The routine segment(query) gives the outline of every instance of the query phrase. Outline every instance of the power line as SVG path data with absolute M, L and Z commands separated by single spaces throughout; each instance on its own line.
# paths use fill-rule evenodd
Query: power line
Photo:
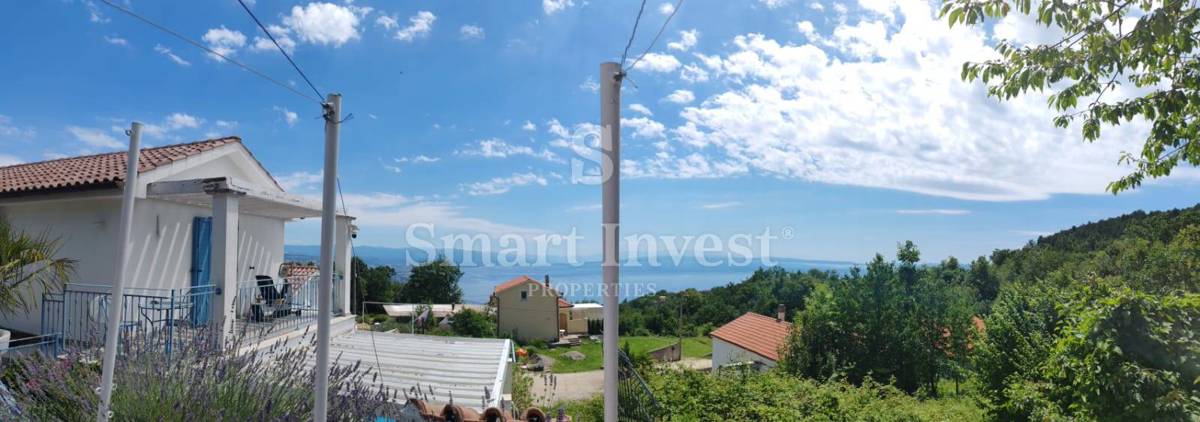
M 220 53 L 165 26 L 157 23 L 130 10 L 114 3 L 110 0 L 99 0 L 107 5 L 149 25 L 159 30 L 175 37 L 193 46 L 203 50 L 211 54 L 237 66 L 263 79 L 306 99 L 322 104 L 324 102 L 318 97 L 313 97 L 300 91 L 289 85 L 272 78 L 264 73 L 250 67 L 240 62 Z
M 636 35 L 637 30 L 640 24 L 640 20 L 643 14 L 646 3 L 646 0 L 642 0 L 637 16 L 636 16 L 632 31 L 623 53 L 619 67 L 623 69 L 626 61 L 629 50 L 631 47 Z
M 318 98 L 325 98 L 295 62 L 289 54 L 284 50 L 273 36 L 250 9 L 243 0 L 238 0 L 242 7 L 250 16 L 258 26 L 267 36 L 293 67 L 300 75 L 303 79 L 312 89 Z
M 622 73 L 623 73 L 632 68 L 642 60 L 650 51 L 659 39 L 667 26 L 678 11 L 684 0 L 678 0 L 675 6 L 664 22 L 655 36 L 642 54 L 627 68 L 622 68 Z

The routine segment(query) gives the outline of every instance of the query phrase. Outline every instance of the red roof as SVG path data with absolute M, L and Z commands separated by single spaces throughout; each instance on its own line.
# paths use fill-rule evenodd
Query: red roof
M 508 289 L 525 284 L 526 282 L 530 282 L 541 285 L 542 283 L 526 275 L 521 275 L 498 285 L 494 289 L 493 294 L 499 293 Z M 561 297 L 560 293 L 553 289 L 549 289 L 559 295 L 558 300 L 558 306 L 561 308 L 566 308 L 574 306 L 570 302 Z
M 526 275 L 522 275 L 497 285 L 494 289 L 494 293 L 498 293 L 500 292 L 525 283 L 527 281 L 537 283 L 539 282 Z
M 102 154 L 74 157 L 31 163 L 19 164 L 0 168 L 0 194 L 15 194 L 54 190 L 70 190 L 95 187 L 114 186 L 125 178 L 127 153 L 123 151 Z M 139 174 L 171 163 L 227 144 L 240 143 L 241 139 L 237 137 L 224 137 L 189 143 L 142 149 L 139 158 Z
M 779 321 L 775 318 L 749 312 L 711 332 L 710 336 L 717 338 L 774 361 L 780 360 L 778 351 L 785 342 L 791 328 L 791 323 Z

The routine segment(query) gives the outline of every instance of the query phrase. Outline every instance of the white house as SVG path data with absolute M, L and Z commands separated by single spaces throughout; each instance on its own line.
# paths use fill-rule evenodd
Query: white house
M 755 313 L 749 312 L 711 332 L 713 350 L 711 357 L 713 370 L 733 364 L 748 364 L 765 368 L 775 367 L 780 359 L 779 351 L 786 341 L 792 325 L 784 320 L 784 312 L 781 306 L 777 317 L 773 318 Z
M 134 290 L 168 291 L 212 284 L 212 298 L 205 301 L 205 317 L 217 322 L 233 321 L 250 315 L 249 299 L 234 306 L 237 293 L 258 295 L 256 275 L 277 276 L 284 257 L 284 226 L 290 221 L 321 216 L 320 202 L 288 194 L 236 136 L 150 148 L 141 150 L 130 250 L 127 286 Z M 78 260 L 72 285 L 111 286 L 114 281 L 122 190 L 126 171 L 125 151 L 0 167 L 0 215 L 17 229 L 61 239 L 59 256 Z M 352 218 L 341 214 L 337 219 L 335 275 L 350 267 L 349 239 L 353 232 Z M 26 314 L 0 317 L 1 327 L 39 334 L 43 310 L 36 308 Z M 335 310 L 350 310 L 349 275 L 333 291 Z M 42 292 L 35 292 L 29 303 L 41 304 Z

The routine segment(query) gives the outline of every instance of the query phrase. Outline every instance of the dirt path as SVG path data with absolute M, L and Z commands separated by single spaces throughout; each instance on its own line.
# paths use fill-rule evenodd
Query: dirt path
M 535 397 L 535 402 L 539 403 L 550 404 L 562 401 L 586 399 L 601 393 L 603 382 L 603 371 L 597 370 L 563 374 L 551 373 L 530 373 L 534 380 L 532 392 Z
M 596 370 L 572 373 L 560 374 L 550 372 L 544 373 L 530 373 L 534 380 L 532 390 L 535 397 L 535 402 L 549 405 L 561 401 L 582 400 L 601 393 L 603 382 L 603 371 Z M 712 361 L 708 358 L 687 358 L 682 361 L 671 365 L 682 365 L 692 369 L 701 370 L 710 370 Z

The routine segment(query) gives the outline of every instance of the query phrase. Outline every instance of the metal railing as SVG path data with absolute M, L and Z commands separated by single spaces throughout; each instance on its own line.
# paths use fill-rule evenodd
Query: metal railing
M 54 355 L 58 353 L 58 333 L 53 333 L 27 337 L 11 340 L 8 344 L 6 348 L 0 349 L 0 356 L 6 359 L 28 353 L 40 352 L 46 355 Z
M 195 336 L 197 332 L 211 327 L 216 319 L 212 305 L 216 288 L 210 285 L 171 289 L 127 288 L 119 312 L 120 343 L 123 347 L 122 353 L 136 352 L 151 347 L 164 347 L 167 354 L 182 341 Z M 109 306 L 112 306 L 111 285 L 67 284 L 61 291 L 43 294 L 41 313 L 41 331 L 43 336 L 54 336 L 55 353 L 68 347 L 85 349 L 102 346 L 107 331 Z
M 234 300 L 235 312 L 239 330 L 252 336 L 265 337 L 272 333 L 284 332 L 307 326 L 315 322 L 318 316 L 317 296 L 319 289 L 319 275 L 283 279 L 267 278 L 239 282 Z M 339 307 L 341 277 L 334 277 L 332 289 L 333 315 L 340 315 L 344 311 Z
M 625 421 L 647 422 L 665 420 L 667 415 L 665 411 L 659 404 L 643 379 L 638 373 L 634 364 L 624 351 L 618 350 L 619 359 L 618 402 L 618 420 Z

